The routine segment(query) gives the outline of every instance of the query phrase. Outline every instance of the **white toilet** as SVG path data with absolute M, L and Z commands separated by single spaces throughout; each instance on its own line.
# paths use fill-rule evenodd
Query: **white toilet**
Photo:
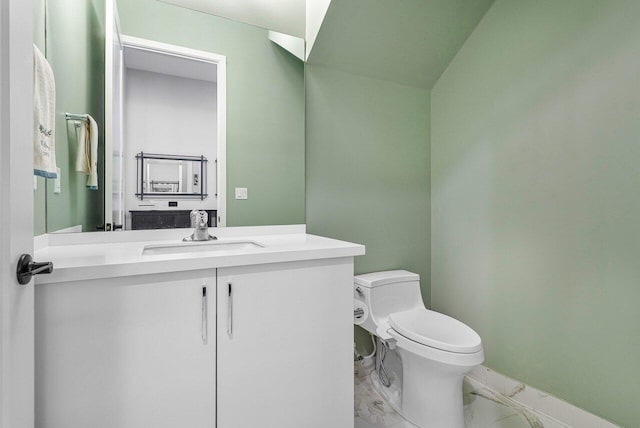
M 425 308 L 420 291 L 418 274 L 398 270 L 372 273 L 354 276 L 354 322 L 375 335 L 385 346 L 377 352 L 386 355 L 384 362 L 378 357 L 376 373 L 383 373 L 393 380 L 397 398 L 388 400 L 405 419 L 421 428 L 464 428 L 462 383 L 465 374 L 484 361 L 484 356 L 481 339 L 477 333 L 465 324 L 453 318 Z

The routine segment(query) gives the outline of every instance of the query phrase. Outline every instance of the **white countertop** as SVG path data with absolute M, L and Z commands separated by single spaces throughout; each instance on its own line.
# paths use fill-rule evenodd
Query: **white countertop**
M 34 260 L 54 262 L 53 274 L 40 275 L 35 278 L 36 285 L 104 278 L 217 268 L 222 267 L 358 256 L 366 253 L 363 245 L 306 234 L 304 225 L 296 226 L 273 226 L 238 228 L 210 229 L 210 233 L 218 237 L 217 243 L 244 241 L 252 241 L 264 246 L 250 249 L 234 250 L 200 251 L 187 253 L 146 255 L 142 253 L 146 246 L 182 244 L 182 238 L 190 234 L 192 230 L 184 229 L 153 231 L 109 232 L 95 232 L 78 234 L 48 235 L 44 238 L 38 237 Z

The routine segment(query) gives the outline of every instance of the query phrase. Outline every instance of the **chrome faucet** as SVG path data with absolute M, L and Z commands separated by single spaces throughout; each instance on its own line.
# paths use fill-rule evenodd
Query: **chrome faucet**
M 217 240 L 218 238 L 209 234 L 208 231 L 208 215 L 206 211 L 198 210 L 193 210 L 190 215 L 191 217 L 191 225 L 194 229 L 192 235 L 183 239 L 183 241 L 202 241 Z

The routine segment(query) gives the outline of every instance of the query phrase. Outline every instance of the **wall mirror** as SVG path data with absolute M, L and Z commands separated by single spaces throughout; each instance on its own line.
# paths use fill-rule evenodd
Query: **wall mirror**
M 287 31 L 289 27 L 269 27 L 270 20 L 260 17 L 249 24 L 214 15 L 198 1 L 116 0 L 35 0 L 34 44 L 43 52 L 52 67 L 56 81 L 56 158 L 60 172 L 58 180 L 34 179 L 35 234 L 105 230 L 128 230 L 156 228 L 172 227 L 165 218 L 184 218 L 184 213 L 196 208 L 208 211 L 216 226 L 233 226 L 304 223 L 304 61 L 304 41 L 272 30 Z M 97 187 L 88 188 L 86 175 L 76 169 L 76 160 L 83 147 L 78 127 L 86 126 L 87 114 L 97 122 Z M 139 153 L 159 154 L 168 159 L 149 159 L 140 164 Z M 248 188 L 248 199 L 235 199 L 235 188 Z

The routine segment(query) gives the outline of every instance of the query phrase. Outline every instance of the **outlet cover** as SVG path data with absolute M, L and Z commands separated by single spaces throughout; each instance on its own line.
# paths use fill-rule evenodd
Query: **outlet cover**
M 236 187 L 235 190 L 235 199 L 238 200 L 244 200 L 248 199 L 248 189 L 246 188 L 240 188 Z

